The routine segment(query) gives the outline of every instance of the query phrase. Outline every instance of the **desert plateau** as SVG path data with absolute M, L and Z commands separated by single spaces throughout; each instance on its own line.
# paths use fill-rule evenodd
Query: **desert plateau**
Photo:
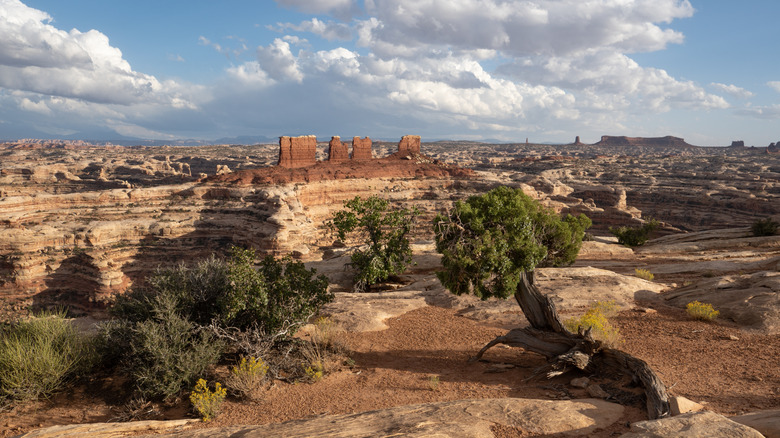
M 750 229 L 758 220 L 780 221 L 780 155 L 774 143 L 769 147 L 699 147 L 678 138 L 604 137 L 597 143 L 544 144 L 429 141 L 409 134 L 397 142 L 363 139 L 319 141 L 315 136 L 281 137 L 278 144 L 186 146 L 100 146 L 82 142 L 20 141 L 0 144 L 0 313 L 6 327 L 44 310 L 66 309 L 69 320 L 85 333 L 111 318 L 109 305 L 161 269 L 227 254 L 232 246 L 254 249 L 258 256 L 290 256 L 327 277 L 327 289 L 336 297 L 295 335 L 304 342 L 315 335 L 317 318 L 325 318 L 338 329 L 342 358 L 315 382 L 271 378 L 258 398 L 247 400 L 228 395 L 218 417 L 203 423 L 191 410 L 187 395 L 165 402 L 153 400 L 133 410 L 121 374 L 96 370 L 48 398 L 6 406 L 0 413 L 0 430 L 3 437 L 224 436 L 336 437 L 369 436 L 538 437 L 753 436 L 780 437 L 780 235 L 756 236 Z M 549 378 L 536 372 L 548 362 L 544 356 L 520 347 L 496 345 L 477 361 L 468 361 L 490 340 L 529 323 L 516 301 L 451 294 L 435 274 L 443 267 L 434 239 L 433 219 L 459 202 L 502 186 L 518 189 L 557 214 L 585 215 L 592 221 L 575 262 L 568 266 L 538 268 L 534 282 L 564 319 L 580 317 L 594 302 L 612 302 L 616 314 L 610 319 L 621 335 L 616 348 L 644 361 L 663 383 L 672 412 L 664 418 L 649 420 L 644 392 L 624 376 L 575 370 Z M 377 195 L 396 208 L 416 208 L 420 213 L 410 234 L 413 263 L 405 272 L 364 292 L 355 292 L 349 254 L 360 242 L 338 240 L 327 224 L 349 199 Z M 645 245 L 632 247 L 620 244 L 610 229 L 641 226 L 654 218 L 659 224 Z M 692 301 L 711 304 L 721 315 L 713 321 L 693 320 L 685 311 Z M 226 378 L 230 364 L 223 361 L 203 375 L 212 381 Z

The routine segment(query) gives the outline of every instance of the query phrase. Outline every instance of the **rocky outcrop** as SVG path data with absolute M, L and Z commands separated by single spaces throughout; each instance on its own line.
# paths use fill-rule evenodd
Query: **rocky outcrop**
M 352 143 L 352 154 L 351 158 L 354 160 L 369 160 L 373 157 L 372 154 L 372 140 L 368 137 L 361 139 L 358 137 L 354 137 Z
M 331 138 L 329 143 L 328 156 L 328 161 L 334 162 L 338 162 L 345 161 L 349 160 L 349 153 L 348 148 L 346 144 L 342 143 L 339 136 L 335 136 Z
M 776 143 L 772 143 L 766 148 L 767 153 L 774 154 L 780 154 L 780 141 Z
M 575 141 L 573 144 L 573 145 L 578 146 L 584 145 L 583 144 L 580 139 L 580 136 L 576 136 Z
M 710 411 L 701 411 L 657 420 L 637 422 L 631 425 L 631 431 L 620 436 L 620 438 L 697 438 L 701 437 L 724 438 L 765 438 L 762 434 L 756 430 Z
M 398 148 L 398 153 L 404 155 L 420 154 L 420 149 L 421 137 L 414 135 L 407 135 L 402 137 L 399 143 Z
M 730 147 L 735 148 L 744 148 L 745 146 L 745 145 L 744 141 L 740 140 L 741 141 L 732 141 Z
M 640 137 L 612 136 L 602 136 L 600 141 L 594 144 L 598 146 L 639 146 L 662 147 L 689 148 L 693 148 L 694 146 L 687 143 L 681 138 L 670 136 L 650 138 Z
M 315 164 L 316 160 L 316 147 L 317 143 L 315 135 L 294 137 L 282 136 L 279 141 L 279 159 L 278 163 L 279 167 L 294 168 L 309 166 Z
M 498 425 L 522 431 L 532 436 L 560 434 L 584 436 L 612 425 L 622 417 L 624 408 L 619 405 L 595 399 L 556 401 L 515 398 L 464 400 L 394 407 L 387 409 L 353 414 L 324 416 L 275 424 L 192 430 L 169 435 L 173 438 L 193 437 L 198 438 L 233 436 L 249 438 L 276 437 L 300 438 L 317 436 L 330 438 L 403 436 L 410 437 L 494 438 L 492 428 Z

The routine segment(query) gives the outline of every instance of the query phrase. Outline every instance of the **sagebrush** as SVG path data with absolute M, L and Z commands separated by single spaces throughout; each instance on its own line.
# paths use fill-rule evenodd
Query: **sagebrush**
M 20 321 L 0 333 L 0 397 L 12 402 L 21 402 L 47 397 L 64 388 L 70 380 L 87 372 L 96 362 L 95 344 L 91 336 L 80 333 L 65 317 L 65 312 L 41 313 L 28 320 Z
M 651 233 L 657 229 L 660 225 L 658 221 L 654 219 L 650 219 L 640 226 L 634 227 L 628 226 L 614 227 L 610 227 L 608 231 L 618 238 L 618 243 L 631 247 L 634 247 L 644 245 L 649 239 Z
M 700 320 L 707 321 L 711 321 L 715 320 L 719 316 L 720 312 L 714 309 L 713 305 L 706 303 L 702 303 L 698 301 L 694 301 L 686 304 L 686 311 L 688 315 L 695 319 Z

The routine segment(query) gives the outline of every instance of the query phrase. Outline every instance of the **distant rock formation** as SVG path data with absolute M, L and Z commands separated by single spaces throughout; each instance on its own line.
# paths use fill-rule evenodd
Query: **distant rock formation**
M 772 143 L 768 146 L 766 152 L 772 154 L 776 154 L 780 153 L 780 141 L 776 142 L 778 143 Z
M 352 160 L 367 160 L 372 159 L 372 140 L 368 137 L 361 139 L 357 136 L 353 138 L 352 147 Z
M 575 141 L 573 144 L 573 145 L 578 146 L 583 145 L 583 144 L 580 139 L 580 136 L 576 136 Z M 603 137 L 602 138 L 603 140 Z
M 315 164 L 316 160 L 316 137 L 312 135 L 295 137 L 283 136 L 279 139 L 280 148 L 278 165 L 282 167 L 292 168 L 303 167 Z
M 650 138 L 640 137 L 612 136 L 602 136 L 600 141 L 594 144 L 598 146 L 638 146 L 661 147 L 690 148 L 696 147 L 687 143 L 682 138 L 670 136 Z
M 740 148 L 745 147 L 745 145 L 744 141 L 740 141 L 732 141 L 730 148 L 731 147 L 735 148 L 738 147 Z
M 401 138 L 398 147 L 398 154 L 420 154 L 421 137 L 416 135 L 406 135 Z
M 339 136 L 333 136 L 329 143 L 328 157 L 328 161 L 336 162 L 345 161 L 349 160 L 349 153 L 348 148 L 346 144 L 342 143 Z

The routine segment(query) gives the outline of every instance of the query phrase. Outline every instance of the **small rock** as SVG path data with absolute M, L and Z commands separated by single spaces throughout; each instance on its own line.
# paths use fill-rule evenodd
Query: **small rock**
M 734 335 L 730 335 L 729 334 L 728 339 L 733 341 L 737 341 L 740 339 L 736 336 Z
M 692 412 L 697 412 L 703 410 L 704 406 L 700 404 L 690 400 L 684 397 L 678 396 L 670 397 L 669 403 L 672 415 L 675 416 L 685 413 Z
M 590 382 L 590 380 L 586 377 L 579 377 L 581 378 L 576 378 L 571 380 L 570 384 L 572 387 L 581 388 L 587 388 Z
M 602 399 L 606 399 L 611 396 L 602 388 L 596 384 L 591 385 L 587 386 L 587 391 L 590 396 L 596 398 Z

